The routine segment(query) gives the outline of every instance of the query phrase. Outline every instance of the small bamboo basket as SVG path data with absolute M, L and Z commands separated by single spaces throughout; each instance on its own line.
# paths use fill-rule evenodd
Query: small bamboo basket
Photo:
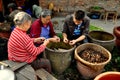
M 111 54 L 108 50 L 101 46 L 93 43 L 84 43 L 86 44 L 79 45 L 75 50 L 75 58 L 78 62 L 79 61 L 85 65 L 91 68 L 96 71 L 102 70 L 107 63 L 110 62 L 111 58 Z M 105 61 L 100 63 L 91 63 L 81 58 L 78 54 L 79 53 L 84 50 L 88 48 L 90 48 L 96 51 L 97 51 L 101 52 L 104 56 L 108 58 L 109 59 Z

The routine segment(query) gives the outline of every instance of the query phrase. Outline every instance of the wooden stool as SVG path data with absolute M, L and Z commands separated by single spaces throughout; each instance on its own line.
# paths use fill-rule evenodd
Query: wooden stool
M 14 80 L 40 80 L 38 79 L 43 80 L 57 80 L 57 79 L 45 70 L 42 68 L 35 71 L 32 67 L 32 66 L 24 62 L 25 63 L 21 63 L 8 60 L 6 60 L 1 62 L 0 61 L 0 65 L 3 65 L 9 68 L 13 71 L 14 71 L 16 79 Z
M 113 23 L 116 23 L 118 14 L 117 11 L 105 11 L 104 16 L 103 14 L 103 19 L 105 19 L 105 24 L 107 22 L 108 18 L 112 18 L 113 19 Z

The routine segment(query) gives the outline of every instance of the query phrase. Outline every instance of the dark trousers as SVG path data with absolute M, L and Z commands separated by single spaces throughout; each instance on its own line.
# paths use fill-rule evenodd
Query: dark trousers
M 43 68 L 50 73 L 51 73 L 51 65 L 49 60 L 44 58 L 40 58 L 39 60 L 38 58 L 32 62 L 31 65 L 35 70 L 42 68 Z

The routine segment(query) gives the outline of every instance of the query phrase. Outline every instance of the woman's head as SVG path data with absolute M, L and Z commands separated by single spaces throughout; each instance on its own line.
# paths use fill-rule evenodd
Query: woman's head
M 85 16 L 85 12 L 81 10 L 79 10 L 75 12 L 73 18 L 74 23 L 77 25 L 81 23 Z
M 51 19 L 51 11 L 47 9 L 43 9 L 41 13 L 41 19 L 43 24 L 47 24 Z
M 7 7 L 8 7 L 9 11 L 11 12 L 17 9 L 17 7 L 15 3 L 9 3 Z
M 14 21 L 15 25 L 21 28 L 26 29 L 28 28 L 28 30 L 31 24 L 32 19 L 30 15 L 25 12 L 20 12 L 16 14 L 14 18 Z

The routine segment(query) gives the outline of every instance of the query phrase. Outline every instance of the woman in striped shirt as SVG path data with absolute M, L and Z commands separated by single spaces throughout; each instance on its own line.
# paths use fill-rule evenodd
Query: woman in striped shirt
M 9 60 L 20 62 L 26 62 L 32 65 L 34 69 L 44 68 L 49 72 L 51 73 L 51 66 L 49 60 L 47 59 L 42 58 L 38 59 L 37 56 L 45 50 L 46 46 L 51 40 L 50 39 L 46 39 L 43 37 L 35 38 L 31 38 L 27 35 L 26 31 L 27 33 L 27 31 L 30 27 L 32 20 L 31 16 L 28 14 L 24 12 L 20 12 L 16 14 L 14 20 L 14 22 L 16 26 L 12 33 L 11 34 L 11 35 L 8 42 L 8 56 Z M 34 44 L 34 43 L 38 42 L 36 43 L 43 43 L 38 47 L 37 48 Z

